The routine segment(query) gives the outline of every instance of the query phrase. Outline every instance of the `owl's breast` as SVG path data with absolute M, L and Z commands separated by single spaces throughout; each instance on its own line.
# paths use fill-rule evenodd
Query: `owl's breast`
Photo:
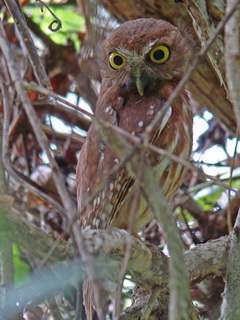
M 159 97 L 148 98 L 146 97 L 141 97 L 137 96 L 130 97 L 126 102 L 122 109 L 119 113 L 118 125 L 123 129 L 129 132 L 134 135 L 140 135 L 153 120 L 161 109 L 163 105 L 164 101 Z
M 182 97 L 171 106 L 163 113 L 162 120 L 152 133 L 150 137 L 150 143 L 188 162 L 192 151 L 192 113 L 189 107 L 189 100 Z M 119 115 L 119 126 L 134 135 L 139 135 L 143 133 L 146 128 L 162 110 L 165 100 L 160 97 L 144 97 L 140 99 L 129 99 Z M 154 169 L 154 174 L 158 181 L 166 197 L 169 198 L 174 194 L 180 185 L 186 170 L 181 164 L 172 161 L 169 157 L 158 154 L 154 152 L 148 151 L 146 156 L 150 165 Z

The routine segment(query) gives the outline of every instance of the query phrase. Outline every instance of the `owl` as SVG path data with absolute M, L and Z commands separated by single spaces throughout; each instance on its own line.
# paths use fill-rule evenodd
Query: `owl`
M 188 67 L 191 57 L 191 50 L 188 39 L 182 36 L 176 27 L 166 21 L 149 18 L 129 21 L 114 29 L 98 49 L 99 53 L 98 57 L 102 80 L 100 92 L 96 107 L 96 118 L 106 121 L 126 131 L 132 135 L 140 137 L 144 132 L 146 128 L 161 111 L 163 106 L 182 78 Z M 121 159 L 106 143 L 93 122 L 79 156 L 77 168 L 77 179 L 78 207 L 81 212 L 80 219 L 81 228 L 91 227 L 103 229 L 113 227 L 128 229 L 129 221 L 135 189 L 134 188 L 135 181 L 130 175 L 126 168 L 122 168 L 114 177 L 109 178 L 110 171 L 118 165 Z M 150 143 L 169 152 L 186 161 L 190 159 L 192 148 L 192 121 L 191 100 L 189 92 L 185 90 L 164 113 L 160 124 L 151 132 Z M 151 151 L 147 151 L 144 156 L 148 166 L 153 172 L 166 198 L 170 199 L 178 189 L 183 179 L 186 169 L 178 163 Z M 154 216 L 144 197 L 140 196 L 134 218 L 132 233 L 136 234 L 144 228 Z M 96 194 L 94 200 L 83 210 L 85 202 L 92 194 Z

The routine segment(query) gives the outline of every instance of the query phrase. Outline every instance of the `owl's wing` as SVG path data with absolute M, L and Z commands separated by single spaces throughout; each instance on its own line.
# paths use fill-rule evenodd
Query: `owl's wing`
M 83 228 L 89 225 L 94 228 L 104 228 L 108 227 L 121 206 L 128 193 L 129 193 L 134 181 L 129 175 L 126 169 L 121 169 L 115 177 L 109 177 L 110 171 L 119 163 L 119 159 L 115 153 L 103 142 L 99 133 L 93 124 L 90 128 L 85 142 L 80 153 L 77 169 L 77 181 L 78 203 L 78 207 L 81 212 L 86 204 L 85 210 L 80 214 L 80 223 Z M 89 197 L 95 194 L 95 196 L 91 203 L 86 205 Z

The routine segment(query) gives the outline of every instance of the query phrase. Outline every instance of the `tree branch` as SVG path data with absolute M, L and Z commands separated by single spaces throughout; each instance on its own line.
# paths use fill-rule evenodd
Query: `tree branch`
M 152 245 L 144 243 L 138 239 L 129 235 L 127 231 L 118 229 L 104 230 L 89 230 L 83 230 L 83 236 L 88 252 L 93 255 L 97 255 L 110 256 L 111 259 L 118 261 L 124 257 L 127 237 L 130 237 L 132 242 L 132 250 L 127 272 L 133 276 L 133 280 L 142 286 L 156 286 L 154 285 L 165 286 L 168 282 L 168 257 L 158 250 L 153 250 Z M 226 263 L 228 252 L 230 245 L 230 238 L 226 236 L 215 240 L 210 241 L 205 244 L 198 245 L 192 249 L 185 252 L 184 257 L 185 262 L 188 269 L 189 279 L 192 284 L 200 281 L 209 275 L 224 276 L 226 268 Z M 8 239 L 22 247 L 33 256 L 42 259 L 52 247 L 55 242 L 52 236 L 29 224 L 30 223 L 14 210 L 7 211 L 1 217 L 0 232 Z M 74 250 L 71 243 L 62 240 L 56 247 L 49 258 L 48 264 L 67 259 L 72 259 L 74 256 Z M 0 205 L 2 208 L 4 199 L 0 197 Z M 12 200 L 8 196 L 10 203 Z
M 122 260 L 124 259 L 126 242 L 131 238 L 132 246 L 131 257 L 127 269 L 127 274 L 131 275 L 133 280 L 141 286 L 145 288 L 151 288 L 159 285 L 161 291 L 166 295 L 169 278 L 168 269 L 168 258 L 161 251 L 154 249 L 150 244 L 146 244 L 132 236 L 130 236 L 126 230 L 87 230 L 83 231 L 83 237 L 88 253 L 95 257 L 107 257 L 107 260 L 103 258 L 102 267 L 105 271 L 105 277 L 110 277 L 111 280 L 117 281 L 116 270 L 120 270 Z M 210 275 L 223 276 L 225 272 L 230 240 L 228 236 L 201 245 L 197 245 L 194 249 L 188 251 L 184 254 L 184 258 L 189 276 L 190 282 L 193 284 L 200 281 Z M 39 259 L 43 259 L 55 242 L 53 238 L 37 228 L 30 226 L 27 221 L 14 211 L 8 211 L 1 216 L 0 233 L 7 239 L 21 246 L 33 256 Z M 61 260 L 72 259 L 75 255 L 74 250 L 71 244 L 61 240 L 55 248 L 54 252 L 50 255 L 48 265 Z M 108 268 L 112 265 L 110 262 L 112 260 L 114 272 L 110 272 Z M 2 201 L 0 197 L 0 207 L 3 207 Z M 35 301 L 34 297 L 37 290 L 35 290 L 35 294 L 30 298 Z M 26 286 L 25 290 L 28 290 Z

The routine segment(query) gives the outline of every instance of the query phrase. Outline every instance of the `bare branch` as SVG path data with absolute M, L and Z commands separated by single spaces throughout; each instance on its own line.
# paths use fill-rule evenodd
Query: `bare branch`
M 237 121 L 238 131 L 240 127 L 240 92 L 239 88 L 240 84 L 240 39 L 239 41 L 240 35 L 239 27 L 240 19 L 240 11 L 239 7 L 236 11 L 225 27 L 225 60 L 227 80 L 228 85 L 229 93 L 233 106 L 235 114 Z M 227 0 L 227 13 L 231 12 L 236 5 L 240 1 L 231 0 Z
M 28 52 L 28 55 L 36 77 L 40 85 L 44 87 L 51 88 L 51 85 L 43 65 L 38 55 L 31 36 L 23 15 L 22 11 L 20 11 L 20 6 L 18 6 L 16 1 L 14 0 L 5 0 L 6 6 L 7 4 L 8 9 L 12 16 L 18 29 L 24 44 Z

